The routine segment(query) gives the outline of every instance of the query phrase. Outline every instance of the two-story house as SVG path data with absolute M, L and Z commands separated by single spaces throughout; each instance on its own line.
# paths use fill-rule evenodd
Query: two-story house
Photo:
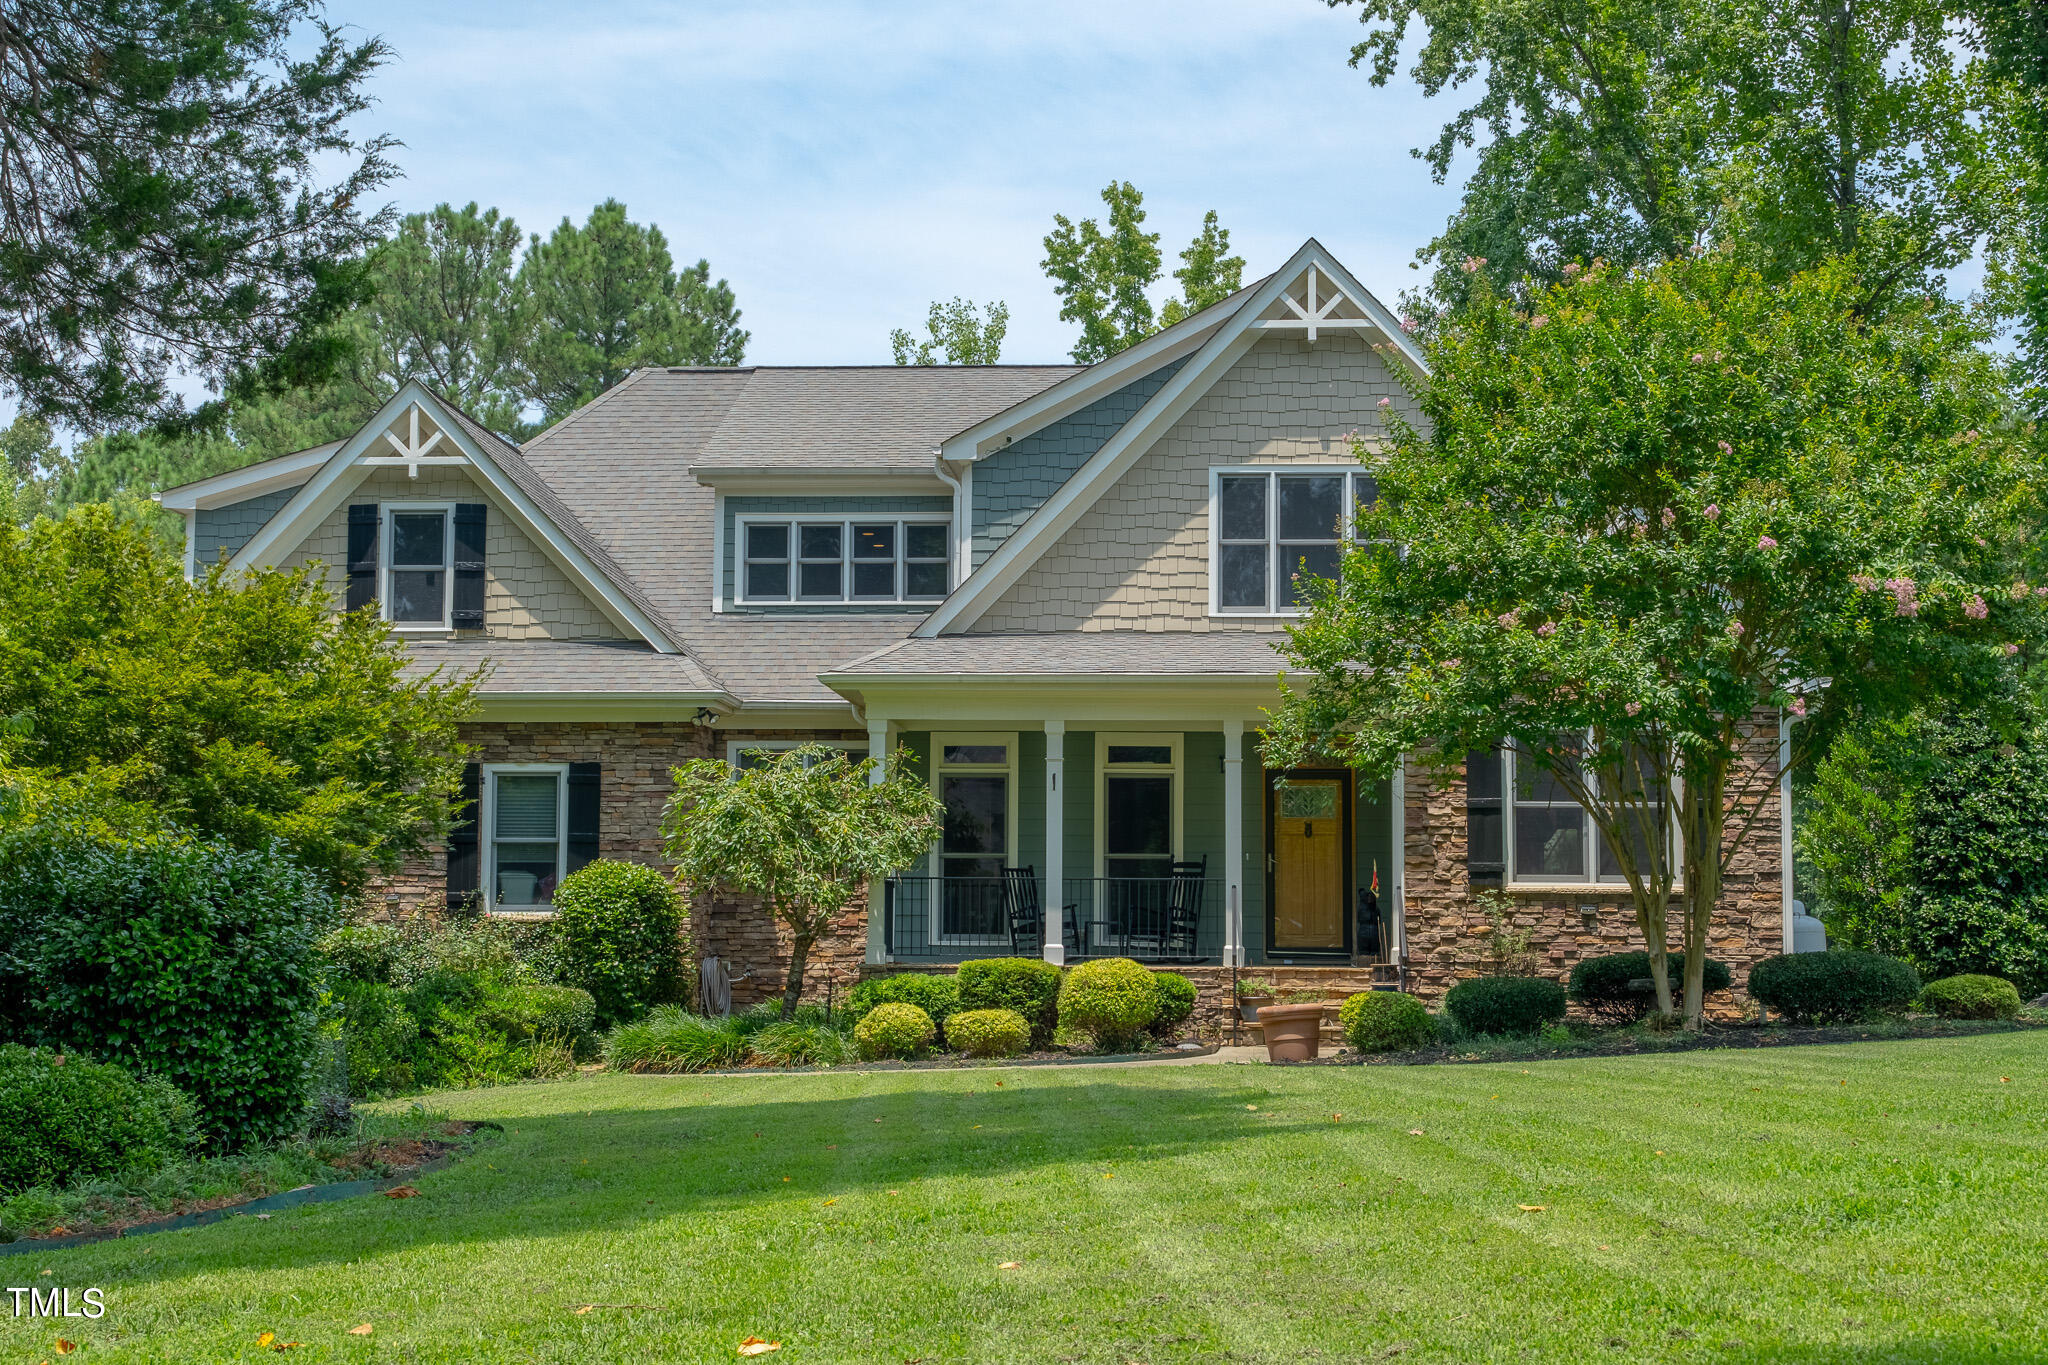
M 660 862 L 658 823 L 673 764 L 713 754 L 734 762 L 814 739 L 862 753 L 904 751 L 947 808 L 944 833 L 927 858 L 846 911 L 815 984 L 839 991 L 858 973 L 1016 952 L 1062 960 L 1112 953 L 1186 965 L 1211 988 L 1232 964 L 1344 981 L 1398 980 L 1431 997 L 1470 965 L 1475 882 L 1512 894 L 1555 970 L 1633 939 L 1628 900 L 1585 820 L 1512 772 L 1512 755 L 1475 755 L 1464 781 L 1266 767 L 1256 737 L 1286 664 L 1276 649 L 1296 608 L 1298 574 L 1328 572 L 1343 548 L 1353 504 L 1375 496 L 1369 453 L 1425 362 L 1393 316 L 1314 240 L 1272 275 L 1095 366 L 645 369 L 518 448 L 414 383 L 351 438 L 164 493 L 162 503 L 186 515 L 192 562 L 325 567 L 337 609 L 375 609 L 408 641 L 417 669 L 493 667 L 482 688 L 471 816 L 444 854 L 389 886 L 393 901 L 479 897 L 496 913 L 544 912 L 559 878 L 596 855 Z M 1778 832 L 1765 823 L 1735 860 L 1714 952 L 1739 966 L 1790 945 Z M 779 989 L 782 953 L 767 917 L 744 905 L 697 906 L 692 933 L 757 995 Z

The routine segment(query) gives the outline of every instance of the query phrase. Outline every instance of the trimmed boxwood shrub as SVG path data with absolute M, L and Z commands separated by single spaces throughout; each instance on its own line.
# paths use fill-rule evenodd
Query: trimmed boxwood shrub
M 1023 1015 L 1011 1009 L 963 1010 L 950 1017 L 945 1026 L 946 1043 L 953 1050 L 972 1057 L 1011 1057 L 1023 1052 L 1030 1042 L 1031 1030 Z
M 320 880 L 276 849 L 238 850 L 220 842 L 160 833 L 128 839 L 46 823 L 0 838 L 0 1037 L 75 1050 L 138 1073 L 158 1075 L 193 1099 L 207 1143 L 222 1150 L 279 1139 L 298 1129 L 308 1108 L 323 1047 L 318 1026 L 324 967 L 314 945 L 338 920 L 333 898 Z
M 855 1041 L 862 1057 L 868 1059 L 892 1058 L 909 1059 L 920 1055 L 932 1045 L 937 1033 L 932 1018 L 920 1007 L 904 1002 L 883 1002 L 868 1011 L 854 1029 Z
M 849 992 L 846 1009 L 848 1018 L 857 1023 L 878 1006 L 885 1003 L 904 1003 L 917 1006 L 936 1026 L 942 1026 L 947 1018 L 961 1007 L 956 980 L 950 976 L 912 972 L 862 981 Z
M 1920 995 L 1920 1007 L 1943 1018 L 1956 1019 L 2009 1019 L 2015 1017 L 2022 1005 L 2018 989 L 2014 984 L 2001 978 L 1978 974 L 1964 974 L 1938 980 L 1925 986 Z
M 1393 991 L 1369 991 L 1351 995 L 1340 1008 L 1339 1021 L 1349 1044 L 1363 1053 L 1409 1050 L 1429 1046 L 1438 1038 L 1436 1024 L 1420 1000 L 1405 993 Z
M 1191 1017 L 1197 1000 L 1197 989 L 1191 981 L 1181 974 L 1168 971 L 1154 971 L 1153 975 L 1157 1001 L 1156 1013 L 1149 1027 L 1154 1036 L 1168 1038 L 1179 1031 L 1178 1026 Z
M 97 1063 L 82 1055 L 12 1044 L 0 1045 L 0 1144 L 0 1197 L 38 1186 L 58 1187 L 98 1177 L 149 1172 L 183 1156 L 199 1140 L 195 1108 L 190 1098 L 159 1078 L 134 1076 L 120 1067 Z
M 1849 1023 L 1904 1012 L 1920 994 L 1920 981 L 1912 966 L 1898 959 L 1871 952 L 1832 951 L 1781 955 L 1759 961 L 1751 970 L 1748 985 L 1751 996 L 1795 1024 Z
M 1058 1003 L 1060 1025 L 1086 1031 L 1104 1051 L 1136 1050 L 1158 1011 L 1159 993 L 1150 970 L 1129 958 L 1112 958 L 1089 961 L 1069 969 L 1063 982 Z
M 588 992 L 572 987 L 539 985 L 511 987 L 490 998 L 487 1003 L 491 1022 L 521 1039 L 550 1038 L 574 1045 L 586 1039 L 594 1031 L 596 1008 L 594 997 Z
M 639 1017 L 657 1004 L 679 1001 L 685 992 L 681 935 L 687 918 L 680 898 L 670 880 L 656 869 L 637 863 L 598 859 L 564 878 L 554 892 L 553 943 L 566 983 L 589 992 L 595 1001 L 598 1023 L 606 1026 Z
M 1057 1005 L 1062 976 L 1059 966 L 1036 958 L 998 958 L 961 962 L 955 978 L 960 1010 L 1011 1009 L 1023 1016 L 1031 1026 L 1033 1047 L 1049 1047 L 1058 1018 Z
M 1530 1034 L 1564 1019 L 1567 1007 L 1566 989 L 1555 981 L 1532 977 L 1480 977 L 1459 982 L 1445 995 L 1444 1008 L 1459 1025 L 1470 1032 L 1488 1034 Z
M 1586 958 L 1575 965 L 1570 974 L 1567 993 L 1569 999 L 1606 1023 L 1622 1025 L 1638 1022 L 1655 1008 L 1655 990 L 1631 990 L 1630 982 L 1650 978 L 1650 956 L 1645 950 Z M 1728 989 L 1733 981 L 1727 965 L 1709 958 L 1703 968 L 1703 986 L 1707 993 Z M 1684 953 L 1667 953 L 1667 968 L 1675 1004 L 1683 991 Z

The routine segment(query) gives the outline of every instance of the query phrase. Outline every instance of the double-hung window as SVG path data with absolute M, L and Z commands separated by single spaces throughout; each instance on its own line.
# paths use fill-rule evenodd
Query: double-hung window
M 1351 468 L 1297 469 L 1221 469 L 1212 471 L 1212 611 L 1217 614 L 1288 615 L 1297 613 L 1307 598 L 1310 578 L 1336 578 L 1344 546 L 1352 539 L 1355 511 L 1377 500 L 1376 478 Z
M 912 603 L 940 601 L 949 592 L 950 525 L 943 521 L 896 519 L 773 519 L 746 517 L 738 523 L 742 554 L 740 603 Z
M 386 619 L 399 626 L 448 628 L 449 624 L 452 537 L 449 524 L 451 505 L 411 506 L 401 504 L 387 507 L 384 530 Z
M 934 791 L 944 806 L 943 824 L 935 857 L 942 880 L 939 931 L 942 941 L 971 941 L 1007 935 L 1004 908 L 1003 872 L 1011 862 L 1016 841 L 1016 734 L 937 734 L 932 735 Z
M 567 834 L 566 765 L 486 765 L 483 774 L 486 895 L 492 908 L 501 910 L 545 910 L 552 902 L 552 895 L 563 874 Z
M 1586 773 L 1581 758 L 1590 736 L 1576 744 L 1560 743 L 1552 746 L 1553 763 L 1547 768 L 1515 744 L 1470 753 L 1466 760 L 1468 863 L 1473 882 L 1500 881 L 1527 884 L 1576 884 L 1619 883 L 1625 879 L 1611 845 L 1570 791 L 1575 784 L 1598 791 L 1601 781 L 1622 783 L 1630 799 L 1624 804 L 1623 827 L 1639 868 L 1647 869 L 1651 837 L 1662 838 L 1665 857 L 1676 856 L 1668 792 L 1654 785 L 1658 776 L 1645 755 L 1632 754 L 1619 774 Z

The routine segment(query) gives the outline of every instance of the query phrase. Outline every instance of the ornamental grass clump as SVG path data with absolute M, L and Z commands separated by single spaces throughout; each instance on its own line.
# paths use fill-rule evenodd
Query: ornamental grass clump
M 1903 1013 L 1922 992 L 1918 975 L 1907 962 L 1880 954 L 1852 951 L 1776 955 L 1754 965 L 1747 984 L 1751 996 L 1795 1025 L 1853 1023 Z
M 748 1057 L 751 1032 L 740 1017 L 712 1019 L 690 1014 L 676 1006 L 661 1006 L 650 1012 L 645 1018 L 617 1026 L 604 1038 L 603 1053 L 608 1069 L 630 1072 L 688 1072 L 740 1066 Z
M 1031 1023 L 1033 1048 L 1049 1047 L 1058 1021 L 1058 999 L 1062 978 L 1060 967 L 1037 958 L 997 958 L 961 962 L 955 977 L 959 1006 L 963 1010 L 1013 1009 Z
M 748 1041 L 750 1059 L 759 1064 L 779 1067 L 832 1066 L 853 1060 L 858 1056 L 855 1045 L 847 1035 L 824 1023 L 778 1020 L 756 1031 Z
M 1351 995 L 1340 1008 L 1339 1021 L 1349 1045 L 1360 1051 L 1373 1053 L 1411 1050 L 1429 1046 L 1437 1040 L 1436 1024 L 1420 1000 L 1408 994 L 1392 991 L 1369 991 Z
M 1938 980 L 1924 986 L 1919 999 L 1919 1008 L 1943 1018 L 1983 1020 L 2015 1018 L 2022 1006 L 2019 991 L 2014 984 L 2001 978 L 1978 974 L 1963 974 Z
M 946 1042 L 951 1049 L 969 1057 L 984 1058 L 1000 1058 L 1018 1055 L 1026 1049 L 1031 1039 L 1031 1026 L 1021 1013 L 1009 1009 L 965 1010 L 952 1016 L 945 1026 Z
M 862 1058 L 870 1060 L 890 1058 L 908 1060 L 920 1056 L 930 1048 L 936 1036 L 936 1029 L 930 1016 L 918 1006 L 900 1002 L 888 1002 L 876 1006 L 854 1027 L 854 1038 Z
M 1478 1034 L 1526 1035 L 1536 1033 L 1545 1026 L 1563 1021 L 1568 1003 L 1564 987 L 1549 979 L 1526 977 L 1489 977 L 1465 980 L 1452 987 L 1444 999 L 1445 1009 L 1463 1030 Z
M 1100 1052 L 1136 1051 L 1144 1045 L 1145 1032 L 1159 1012 L 1159 994 L 1151 970 L 1128 958 L 1110 958 L 1085 962 L 1068 971 L 1057 1002 L 1061 1027 L 1077 1029 L 1090 1035 Z

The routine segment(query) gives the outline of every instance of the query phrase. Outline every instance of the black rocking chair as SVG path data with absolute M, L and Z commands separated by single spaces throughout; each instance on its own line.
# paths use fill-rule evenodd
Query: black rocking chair
M 1003 888 L 1013 956 L 1035 955 L 1044 945 L 1043 914 L 1034 865 L 1003 869 Z M 1078 956 L 1080 951 L 1077 927 L 1074 918 L 1075 904 L 1064 905 L 1062 915 L 1064 935 L 1069 951 Z M 1020 946 L 1029 943 L 1035 952 L 1027 955 Z
M 1167 951 L 1191 959 L 1197 955 L 1197 938 L 1203 893 L 1206 881 L 1206 854 L 1200 860 L 1176 862 L 1171 865 L 1164 938 Z

